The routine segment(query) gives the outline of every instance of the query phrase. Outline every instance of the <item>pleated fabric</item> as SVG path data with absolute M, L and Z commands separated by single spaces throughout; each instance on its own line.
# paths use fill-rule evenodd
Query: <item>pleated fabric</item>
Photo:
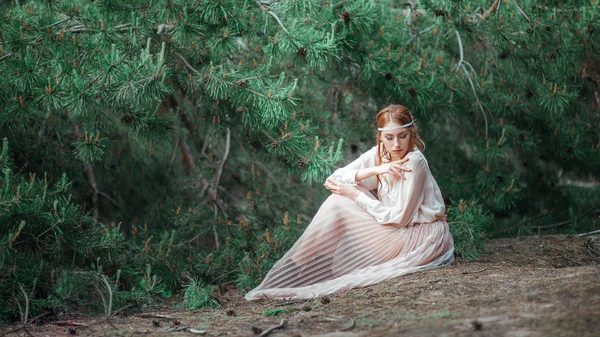
M 260 285 L 246 294 L 245 299 L 250 300 L 280 298 L 293 299 L 317 297 L 352 288 L 368 286 L 403 275 L 454 263 L 454 246 L 448 225 L 445 220 L 443 203 L 439 206 L 441 195 L 421 153 L 415 151 L 413 161 L 415 176 L 408 176 L 406 180 L 414 179 L 403 187 L 402 182 L 398 182 L 395 188 L 409 190 L 413 199 L 417 197 L 420 202 L 407 209 L 406 205 L 412 203 L 406 201 L 398 207 L 389 205 L 398 204 L 397 198 L 407 198 L 406 191 L 392 191 L 383 203 L 377 200 L 364 185 L 357 184 L 363 198 L 370 201 L 355 201 L 347 197 L 333 194 L 326 199 L 303 234 L 292 247 L 269 271 Z M 340 170 L 339 175 L 358 169 L 371 161 L 373 153 L 367 153 L 358 160 Z M 385 223 L 381 214 L 390 214 L 389 206 L 399 215 L 393 219 L 413 219 L 400 223 Z M 431 219 L 431 222 L 414 222 L 415 219 Z M 425 207 L 430 199 L 436 207 Z M 415 187 L 414 181 L 424 180 Z
M 413 225 L 399 228 L 390 224 L 378 224 L 368 212 L 354 203 L 351 199 L 337 195 L 331 195 L 322 205 L 311 223 L 294 245 L 272 268 L 259 286 L 246 294 L 245 299 L 250 300 L 265 298 L 310 298 L 338 292 L 347 289 L 375 284 L 402 275 L 450 264 L 453 262 L 453 241 L 446 221 L 442 220 L 431 223 Z

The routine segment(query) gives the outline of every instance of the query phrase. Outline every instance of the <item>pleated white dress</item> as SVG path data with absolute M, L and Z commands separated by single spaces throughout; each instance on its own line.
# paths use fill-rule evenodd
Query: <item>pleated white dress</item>
M 260 285 L 246 294 L 247 301 L 266 298 L 310 298 L 338 292 L 347 289 L 375 284 L 402 275 L 454 263 L 453 239 L 446 221 L 445 208 L 440 190 L 430 171 L 424 155 L 416 147 L 407 154 L 408 160 L 405 165 L 412 170 L 405 173 L 406 180 L 392 178 L 386 175 L 379 188 L 380 201 L 370 191 L 378 188 L 376 176 L 357 182 L 354 177 L 359 169 L 376 166 L 376 146 L 348 165 L 335 171 L 331 178 L 356 186 L 362 191 L 356 201 L 344 196 L 333 194 L 326 199 L 303 234 L 286 254 L 273 266 Z

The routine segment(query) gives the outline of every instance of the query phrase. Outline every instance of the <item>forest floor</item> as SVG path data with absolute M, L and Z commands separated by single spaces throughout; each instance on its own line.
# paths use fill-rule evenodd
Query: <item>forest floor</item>
M 144 312 L 122 312 L 108 322 L 96 323 L 99 318 L 76 316 L 60 319 L 73 324 L 59 326 L 56 322 L 44 322 L 10 334 L 14 336 L 170 336 L 258 336 L 285 320 L 285 325 L 268 333 L 272 337 L 287 336 L 355 337 L 360 336 L 509 336 L 514 337 L 537 336 L 600 336 L 600 260 L 589 252 L 590 240 L 600 241 L 600 237 L 554 236 L 533 236 L 519 238 L 491 240 L 487 242 L 487 253 L 477 261 L 457 260 L 455 265 L 404 276 L 374 286 L 350 290 L 323 298 L 299 301 L 262 301 L 248 302 L 243 299 L 243 293 L 231 286 L 220 286 L 218 295 L 222 309 L 190 311 L 162 308 Z M 14 329 L 16 325 L 1 330 Z

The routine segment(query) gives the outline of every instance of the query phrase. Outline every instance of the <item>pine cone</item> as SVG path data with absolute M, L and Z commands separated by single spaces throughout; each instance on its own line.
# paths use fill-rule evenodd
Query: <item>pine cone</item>
M 247 80 L 242 80 L 238 82 L 238 84 L 240 87 L 245 88 L 247 85 Z
M 259 149 L 261 146 L 261 144 L 260 140 L 256 139 L 254 139 L 253 141 L 252 139 L 251 146 L 255 149 Z
M 407 91 L 409 95 L 411 95 L 413 97 L 417 95 L 417 93 L 416 89 L 412 88 L 409 88 Z
M 307 168 L 308 164 L 306 160 L 307 159 L 301 158 L 296 162 L 296 166 L 301 169 Z
M 351 18 L 349 12 L 346 11 L 341 14 L 341 15 L 346 26 L 348 26 Z
M 534 30 L 531 28 L 527 28 L 526 30 L 527 34 L 531 35 L 532 33 L 533 35 Z
M 385 79 L 388 81 L 390 81 L 392 78 L 393 77 L 391 73 L 390 72 L 386 72 L 385 75 Z
M 303 48 L 302 47 L 298 49 L 297 55 L 303 58 L 306 58 L 307 54 L 307 51 Z
M 544 29 L 549 32 L 551 32 L 552 31 L 552 27 L 550 26 L 545 26 L 545 28 Z
M 277 149 L 279 147 L 279 143 L 277 141 L 273 141 L 271 144 L 271 148 L 273 149 Z
M 435 16 L 440 17 L 440 16 L 444 16 L 444 11 L 440 8 L 435 8 L 434 10 Z
M 133 120 L 133 117 L 129 114 L 124 115 L 121 119 L 121 123 L 122 122 L 126 124 L 130 124 Z

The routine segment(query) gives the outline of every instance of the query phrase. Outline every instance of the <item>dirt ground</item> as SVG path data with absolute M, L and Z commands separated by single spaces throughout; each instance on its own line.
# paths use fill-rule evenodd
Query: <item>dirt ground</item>
M 220 287 L 218 296 L 223 306 L 219 310 L 189 311 L 161 308 L 148 312 L 123 312 L 107 322 L 93 324 L 98 318 L 76 317 L 61 318 L 70 325 L 59 325 L 55 321 L 31 326 L 26 331 L 10 332 L 10 336 L 124 336 L 143 335 L 176 337 L 183 336 L 257 336 L 285 320 L 286 324 L 267 335 L 296 337 L 303 336 L 352 337 L 361 336 L 505 336 L 510 337 L 541 336 L 600 336 L 600 260 L 590 252 L 590 243 L 600 245 L 600 237 L 554 236 L 532 237 L 492 240 L 487 243 L 487 254 L 478 261 L 457 260 L 455 265 L 400 277 L 371 287 L 350 290 L 323 298 L 300 301 L 270 301 L 248 302 L 243 299 L 243 294 L 231 286 Z M 17 325 L 1 328 L 5 333 Z M 273 317 L 265 314 L 278 312 Z

